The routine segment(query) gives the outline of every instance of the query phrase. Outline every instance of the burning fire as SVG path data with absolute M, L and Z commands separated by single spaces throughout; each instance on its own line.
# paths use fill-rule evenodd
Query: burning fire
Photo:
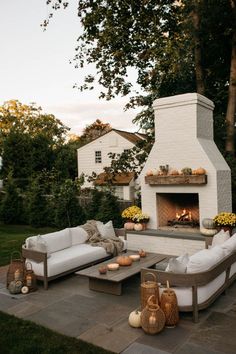
M 189 211 L 185 209 L 184 210 L 183 208 L 182 213 L 178 213 L 177 211 L 176 216 L 176 220 L 179 221 L 191 221 L 192 219 L 192 215 L 191 211 Z

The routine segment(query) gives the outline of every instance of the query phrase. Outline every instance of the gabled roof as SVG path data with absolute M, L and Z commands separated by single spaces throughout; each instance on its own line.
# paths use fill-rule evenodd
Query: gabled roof
M 134 174 L 133 172 L 129 172 L 125 173 L 118 173 L 113 177 L 111 181 L 112 185 L 118 185 L 120 186 L 129 185 L 133 178 L 134 178 Z M 95 185 L 107 185 L 109 177 L 109 175 L 104 172 L 100 174 L 99 174 L 97 178 L 94 182 Z
M 98 137 L 97 137 L 86 144 L 77 149 L 79 150 L 82 149 L 82 148 L 98 139 L 99 139 L 113 131 L 115 132 L 135 145 L 140 141 L 144 140 L 146 139 L 146 135 L 141 133 L 136 132 L 136 133 L 124 131 L 116 129 L 112 129 L 107 132 L 106 132 Z
M 136 144 L 140 141 L 146 139 L 146 138 L 145 134 L 137 133 L 138 132 L 134 133 L 125 131 L 115 129 L 111 129 L 116 132 L 123 137 L 131 142 L 131 143 Z

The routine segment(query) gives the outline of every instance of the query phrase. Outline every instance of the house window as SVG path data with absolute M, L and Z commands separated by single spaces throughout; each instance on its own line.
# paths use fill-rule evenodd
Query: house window
M 102 163 L 102 158 L 101 151 L 95 151 L 95 163 Z

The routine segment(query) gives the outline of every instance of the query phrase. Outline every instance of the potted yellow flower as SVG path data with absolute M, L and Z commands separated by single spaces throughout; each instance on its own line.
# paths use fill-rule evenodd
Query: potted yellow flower
M 128 230 L 133 230 L 135 222 L 134 224 L 133 218 L 136 214 L 141 213 L 141 209 L 138 207 L 134 205 L 135 206 L 131 206 L 123 210 L 121 216 L 124 220 L 125 222 L 124 227 Z
M 222 212 L 215 216 L 213 220 L 214 220 L 216 227 L 220 228 L 218 229 L 223 229 L 226 231 L 228 230 L 230 233 L 231 235 L 233 229 L 236 225 L 236 213 Z
M 136 223 L 142 224 L 142 230 L 146 230 L 148 221 L 149 221 L 149 215 L 145 213 L 139 212 L 141 213 L 137 213 L 133 218 L 133 221 Z

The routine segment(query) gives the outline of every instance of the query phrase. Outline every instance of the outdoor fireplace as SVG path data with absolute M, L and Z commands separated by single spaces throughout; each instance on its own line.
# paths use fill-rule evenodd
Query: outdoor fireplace
M 213 137 L 213 102 L 201 95 L 194 93 L 156 99 L 153 105 L 155 113 L 155 142 L 140 176 L 141 186 L 142 208 L 144 212 L 150 214 L 149 228 L 155 229 L 170 226 L 176 227 L 185 225 L 195 227 L 201 224 L 203 218 L 211 218 L 221 211 L 231 212 L 231 174 L 230 169 L 214 142 Z M 161 166 L 167 166 L 172 170 L 180 171 L 184 168 L 197 169 L 201 167 L 207 171 L 204 175 L 155 176 L 147 177 L 147 172 L 159 170 Z

